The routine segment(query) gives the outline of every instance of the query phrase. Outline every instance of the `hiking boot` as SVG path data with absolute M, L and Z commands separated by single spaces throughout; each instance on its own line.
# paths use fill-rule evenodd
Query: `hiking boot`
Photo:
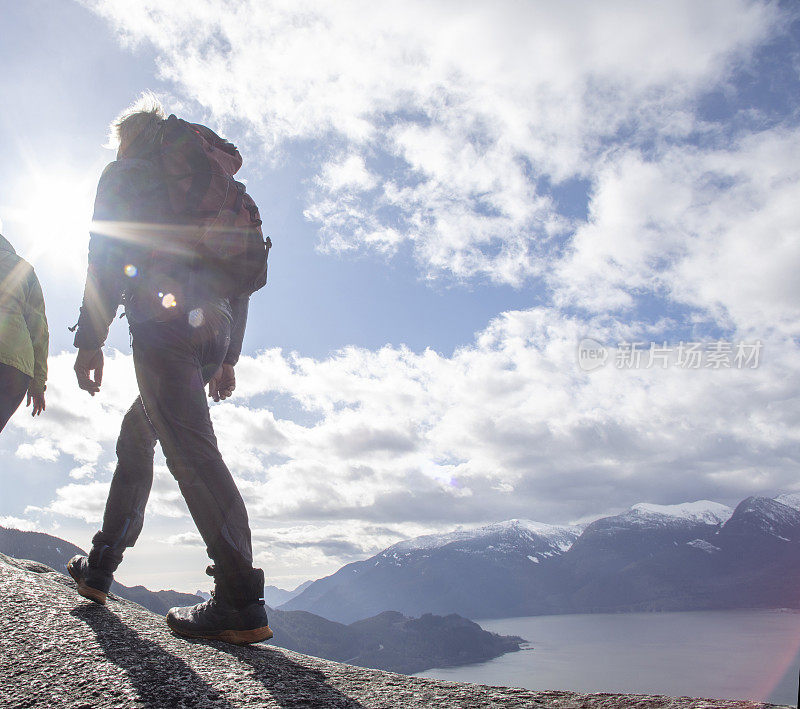
M 169 628 L 176 634 L 187 637 L 211 639 L 239 645 L 257 643 L 271 638 L 273 633 L 269 626 L 263 600 L 256 601 L 239 608 L 223 602 L 213 595 L 210 600 L 188 607 L 175 607 L 170 609 L 166 617 Z
M 193 606 L 171 608 L 166 617 L 168 627 L 177 634 L 188 637 L 212 639 L 239 645 L 255 643 L 270 639 L 274 634 L 269 627 L 263 599 L 264 575 L 262 569 L 254 569 L 233 579 L 223 578 L 213 565 L 207 568 L 206 573 L 216 579 L 211 599 Z
M 76 581 L 78 593 L 84 597 L 105 606 L 108 593 L 113 580 L 113 574 L 106 570 L 90 567 L 87 556 L 76 555 L 67 563 L 66 567 L 70 575 Z

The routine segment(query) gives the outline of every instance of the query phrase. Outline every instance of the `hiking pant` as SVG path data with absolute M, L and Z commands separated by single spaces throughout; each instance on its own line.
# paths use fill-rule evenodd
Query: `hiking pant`
M 204 386 L 222 363 L 228 348 L 231 324 L 230 312 L 210 307 L 205 309 L 203 325 L 194 329 L 183 316 L 166 322 L 152 321 L 131 324 L 133 359 L 140 394 L 124 417 L 116 448 L 118 460 L 110 488 L 101 531 L 94 536 L 90 564 L 113 572 L 121 561 L 124 549 L 134 545 L 142 529 L 145 508 L 153 480 L 153 460 L 156 440 L 160 441 L 170 473 L 175 477 L 194 521 L 214 562 L 215 578 L 233 597 L 251 596 L 256 592 L 251 583 L 253 577 L 251 536 L 245 504 L 219 451 L 210 416 Z
M 0 363 L 0 430 L 1 432 L 21 403 L 27 391 L 31 381 L 30 377 L 14 367 Z

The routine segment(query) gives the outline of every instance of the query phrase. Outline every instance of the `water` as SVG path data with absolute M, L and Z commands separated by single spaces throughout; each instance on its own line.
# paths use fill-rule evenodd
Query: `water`
M 529 617 L 478 621 L 484 629 L 503 634 L 520 636 L 531 642 L 530 649 L 508 654 L 488 662 L 454 668 L 431 669 L 417 676 L 494 685 L 523 687 L 536 690 L 554 689 L 593 692 L 639 693 L 724 699 L 747 699 L 796 706 L 798 697 L 798 671 L 800 661 L 800 612 L 777 610 L 746 610 L 667 613 L 597 614 Z

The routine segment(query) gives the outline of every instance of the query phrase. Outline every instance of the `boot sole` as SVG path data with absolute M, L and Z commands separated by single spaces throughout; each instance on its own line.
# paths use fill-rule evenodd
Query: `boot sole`
M 167 624 L 175 634 L 185 637 L 200 639 L 216 640 L 232 644 L 241 645 L 253 644 L 267 640 L 273 637 L 273 631 L 267 626 L 249 630 L 226 630 L 215 633 L 209 632 L 187 630 L 173 626 L 170 622 L 170 618 L 167 616 Z
M 106 605 L 107 593 L 101 591 L 87 585 L 80 576 L 79 573 L 72 564 L 68 564 L 67 569 L 70 575 L 76 581 L 78 594 L 101 605 Z

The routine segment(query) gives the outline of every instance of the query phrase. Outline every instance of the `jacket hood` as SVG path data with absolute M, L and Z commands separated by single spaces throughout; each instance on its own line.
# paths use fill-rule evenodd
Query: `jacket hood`
M 8 240 L 0 234 L 0 251 L 7 251 L 16 254 L 15 250 Z

